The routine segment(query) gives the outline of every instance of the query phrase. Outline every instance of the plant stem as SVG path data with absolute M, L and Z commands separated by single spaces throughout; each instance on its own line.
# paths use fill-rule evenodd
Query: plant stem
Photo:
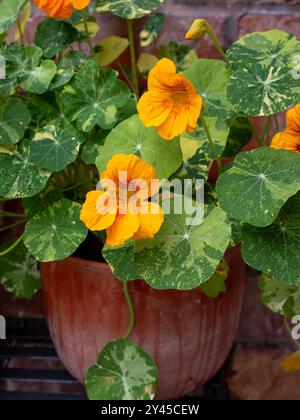
M 125 70 L 121 63 L 118 61 L 117 60 L 117 65 L 119 69 L 129 86 L 133 93 L 135 93 L 134 87 L 133 87 L 132 83 Z
M 266 140 L 266 144 L 267 142 L 268 146 L 270 141 L 269 136 L 270 138 L 269 134 L 271 123 L 271 117 L 269 117 L 271 116 L 267 117 L 267 119 L 262 136 L 262 143 L 263 145 L 265 138 Z
M 23 240 L 24 234 L 22 234 L 9 248 L 4 251 L 0 252 L 0 257 L 2 257 L 6 255 L 16 248 L 20 243 Z
M 136 96 L 136 99 L 139 100 L 139 83 L 138 72 L 136 56 L 135 38 L 134 29 L 134 25 L 133 20 L 129 19 L 127 21 L 128 32 L 128 36 L 130 47 L 131 63 L 134 92 Z
M 5 226 L 4 225 L 1 229 L 0 227 L 0 232 L 3 232 L 7 230 L 12 229 L 15 227 L 19 226 L 21 224 L 25 223 L 25 220 L 20 220 L 22 221 L 19 221 L 15 223 Z
M 26 215 L 22 214 L 20 214 L 8 212 L 1 210 L 0 211 L 0 217 L 4 217 L 21 218 L 26 218 Z
M 17 20 L 17 25 L 20 38 L 21 45 L 24 45 L 24 38 L 22 28 L 19 17 Z
M 223 49 L 219 40 L 211 26 L 207 22 L 207 33 L 211 39 L 215 46 L 218 51 L 225 61 L 229 64 L 229 61 Z
M 128 339 L 130 336 L 133 330 L 135 323 L 135 314 L 133 302 L 129 291 L 128 282 L 123 281 L 123 289 L 125 298 L 128 305 L 130 316 L 130 322 L 127 330 L 122 337 L 122 339 Z
M 219 176 L 222 172 L 223 168 L 221 159 L 219 155 L 216 147 L 209 131 L 209 129 L 207 125 L 205 117 L 204 118 L 201 114 L 200 118 L 202 122 L 203 127 L 210 145 L 211 151 L 214 156 L 217 163 Z
M 91 38 L 89 33 L 87 21 L 85 18 L 84 23 L 84 27 L 86 34 L 87 42 L 91 51 L 91 52 L 94 56 L 94 50 Z

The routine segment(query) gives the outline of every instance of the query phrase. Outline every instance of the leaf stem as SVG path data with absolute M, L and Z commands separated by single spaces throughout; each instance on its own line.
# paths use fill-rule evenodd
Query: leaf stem
M 271 118 L 270 115 L 267 119 L 262 136 L 262 143 L 263 145 L 265 138 L 266 140 L 266 142 L 269 146 L 270 141 L 269 136 L 270 138 L 270 130 L 271 122 Z
M 91 53 L 94 55 L 95 54 L 91 38 L 89 33 L 87 21 L 85 18 L 84 23 L 84 27 L 86 35 L 87 42 L 91 51 Z
M 209 23 L 206 22 L 207 28 L 207 33 L 211 39 L 215 46 L 218 51 L 224 60 L 229 64 L 230 64 L 228 59 L 224 51 L 218 38 L 216 34 Z
M 223 168 L 222 162 L 215 145 L 209 130 L 205 117 L 204 118 L 201 114 L 200 118 L 210 146 L 212 153 L 214 156 L 217 163 L 219 176 L 220 175 L 221 175 Z
M 24 214 L 19 214 L 5 211 L 1 210 L 0 211 L 0 217 L 4 217 L 19 218 L 26 218 L 26 215 Z
M 12 229 L 15 227 L 19 226 L 21 224 L 25 223 L 25 220 L 21 220 L 15 223 L 13 223 L 9 225 L 3 226 L 4 227 L 0 228 L 0 232 L 3 232 L 7 230 Z
M 276 130 L 278 132 L 280 132 L 280 127 L 279 123 L 278 116 L 277 114 L 274 114 L 274 118 Z
M 124 68 L 120 62 L 118 61 L 117 60 L 117 65 L 121 73 L 125 79 L 133 93 L 135 93 L 135 91 L 133 85 Z
M 15 249 L 21 242 L 23 240 L 24 234 L 22 234 L 10 247 L 5 250 L 1 252 L 0 253 L 0 257 L 2 257 L 6 255 Z
M 130 46 L 131 64 L 132 71 L 132 75 L 134 91 L 137 101 L 139 100 L 139 85 L 138 70 L 136 56 L 135 36 L 134 29 L 134 24 L 132 19 L 127 19 L 128 35 L 129 42 Z
M 20 38 L 21 45 L 24 45 L 24 37 L 21 24 L 19 17 L 17 20 L 17 25 Z
M 251 120 L 249 117 L 249 121 L 253 131 L 253 133 L 256 139 L 259 146 L 260 147 L 262 147 L 263 146 L 262 141 L 259 134 L 257 129 L 255 125 Z
M 135 325 L 135 312 L 133 303 L 132 298 L 129 291 L 128 282 L 123 281 L 123 289 L 125 298 L 128 305 L 130 316 L 130 322 L 127 330 L 122 337 L 122 339 L 128 339 L 130 336 L 132 332 Z

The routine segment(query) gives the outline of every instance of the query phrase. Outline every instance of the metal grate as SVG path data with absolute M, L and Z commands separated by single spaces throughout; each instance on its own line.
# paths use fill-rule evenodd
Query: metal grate
M 11 318 L 7 320 L 7 340 L 0 341 L 0 400 L 87 400 L 84 389 L 63 367 L 53 346 L 45 319 L 23 319 Z M 215 378 L 208 383 L 197 393 L 198 399 L 205 400 L 229 400 L 230 396 L 225 381 L 227 367 L 226 363 L 224 368 L 217 374 Z M 191 398 L 195 399 L 195 394 Z

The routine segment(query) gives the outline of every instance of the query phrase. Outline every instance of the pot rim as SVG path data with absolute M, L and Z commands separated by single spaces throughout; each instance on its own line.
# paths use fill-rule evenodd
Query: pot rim
M 92 268 L 103 269 L 111 272 L 111 270 L 108 264 L 104 262 L 88 260 L 88 259 L 71 256 L 62 260 L 56 261 L 44 262 L 40 263 L 43 265 L 48 264 L 57 264 L 61 263 L 68 264 L 74 266 L 72 267 L 77 266 L 82 268 L 83 266 L 90 269 Z

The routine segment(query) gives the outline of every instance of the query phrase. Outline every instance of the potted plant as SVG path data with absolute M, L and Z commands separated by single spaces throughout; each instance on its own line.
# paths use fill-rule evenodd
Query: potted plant
M 300 186 L 298 145 L 299 107 L 289 112 L 287 129 L 271 142 L 270 131 L 273 122 L 279 134 L 278 114 L 299 102 L 300 88 L 296 59 L 300 44 L 292 35 L 277 31 L 251 34 L 237 41 L 225 54 L 211 26 L 199 18 L 185 35 L 188 40 L 210 36 L 221 55 L 220 60 L 198 59 L 192 47 L 172 43 L 163 47 L 156 56 L 142 53 L 137 60 L 134 22 L 155 10 L 163 0 L 148 1 L 146 10 L 142 2 L 115 2 L 107 0 L 34 1 L 48 16 L 37 26 L 34 45 L 24 45 L 23 31 L 31 9 L 31 2 L 2 0 L 0 7 L 1 58 L 3 78 L 0 82 L 0 195 L 4 205 L 11 200 L 21 200 L 24 211 L 15 213 L 2 206 L 0 217 L 8 221 L 0 230 L 21 229 L 18 238 L 2 246 L 0 276 L 3 285 L 18 296 L 29 296 L 39 288 L 38 262 L 41 268 L 46 312 L 52 337 L 62 361 L 74 376 L 85 383 L 89 399 L 164 399 L 182 397 L 213 376 L 225 360 L 235 335 L 243 297 L 244 263 L 240 256 L 240 244 L 245 262 L 264 273 L 261 285 L 264 300 L 273 308 L 291 317 L 297 309 L 299 269 L 297 263 L 298 229 L 297 208 Z M 94 15 L 108 11 L 128 21 L 128 39 L 113 37 L 94 43 L 93 37 L 99 30 Z M 164 21 L 162 13 L 155 13 L 148 18 L 140 35 L 141 44 L 147 46 L 158 36 Z M 250 117 L 268 117 L 261 135 Z M 121 64 L 118 56 L 130 47 L 131 67 Z M 7 32 L 16 21 L 16 42 L 5 43 Z M 254 132 L 258 146 L 250 152 L 240 152 L 250 141 Z M 212 181 L 214 162 L 217 166 L 217 185 Z M 143 77 L 148 80 L 148 88 L 141 92 Z M 119 72 L 107 66 L 114 64 Z

